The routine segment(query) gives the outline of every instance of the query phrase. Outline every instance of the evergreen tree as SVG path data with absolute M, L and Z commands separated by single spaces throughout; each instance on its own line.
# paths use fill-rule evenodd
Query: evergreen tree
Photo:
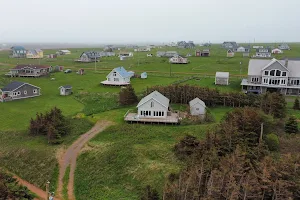
M 296 120 L 295 116 L 290 116 L 288 120 L 285 125 L 285 132 L 288 133 L 298 133 L 298 127 L 297 118 Z
M 297 97 L 294 102 L 293 109 L 296 110 L 300 110 L 299 100 Z
M 130 85 L 129 85 L 126 87 L 121 88 L 121 90 L 119 94 L 119 101 L 120 105 L 131 105 L 138 102 L 138 99 L 135 93 L 134 88 Z

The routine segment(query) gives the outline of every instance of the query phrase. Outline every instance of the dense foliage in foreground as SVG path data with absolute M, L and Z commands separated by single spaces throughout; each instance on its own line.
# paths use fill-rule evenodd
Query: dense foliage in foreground
M 0 171 L 0 199 L 3 200 L 11 199 L 12 200 L 16 200 L 20 199 L 25 200 L 30 200 L 34 199 L 34 198 L 33 194 L 25 187 L 20 185 L 19 186 L 17 180 L 10 175 L 2 171 Z

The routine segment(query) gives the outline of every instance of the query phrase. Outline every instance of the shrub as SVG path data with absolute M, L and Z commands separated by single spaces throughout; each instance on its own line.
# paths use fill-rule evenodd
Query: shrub
M 265 141 L 270 151 L 278 151 L 279 149 L 279 141 L 278 136 L 272 133 L 273 134 L 268 134 L 265 139 Z

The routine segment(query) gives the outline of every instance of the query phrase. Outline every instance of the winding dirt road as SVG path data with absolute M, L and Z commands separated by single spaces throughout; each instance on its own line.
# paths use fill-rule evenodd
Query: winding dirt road
M 59 176 L 58 183 L 57 196 L 62 199 L 63 183 L 63 179 L 65 175 L 67 167 L 70 165 L 70 171 L 67 189 L 68 189 L 68 199 L 71 200 L 75 200 L 74 189 L 74 175 L 76 167 L 76 163 L 77 157 L 80 151 L 85 144 L 91 139 L 99 133 L 105 129 L 113 124 L 112 122 L 108 121 L 98 121 L 91 130 L 80 136 L 68 149 L 61 153 L 60 154 L 58 159 L 59 165 Z

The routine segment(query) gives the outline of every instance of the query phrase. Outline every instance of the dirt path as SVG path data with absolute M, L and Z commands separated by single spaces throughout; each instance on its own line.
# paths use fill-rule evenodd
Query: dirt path
M 91 130 L 90 130 L 86 133 L 80 136 L 66 151 L 62 152 L 58 159 L 59 159 L 59 173 L 58 186 L 57 193 L 59 198 L 62 198 L 63 184 L 63 180 L 67 168 L 70 164 L 70 171 L 68 184 L 67 189 L 68 187 L 68 199 L 71 200 L 75 200 L 74 191 L 74 175 L 76 167 L 76 160 L 79 153 L 83 146 L 91 139 L 100 132 L 102 131 L 113 124 L 112 122 L 106 121 L 98 121 Z

